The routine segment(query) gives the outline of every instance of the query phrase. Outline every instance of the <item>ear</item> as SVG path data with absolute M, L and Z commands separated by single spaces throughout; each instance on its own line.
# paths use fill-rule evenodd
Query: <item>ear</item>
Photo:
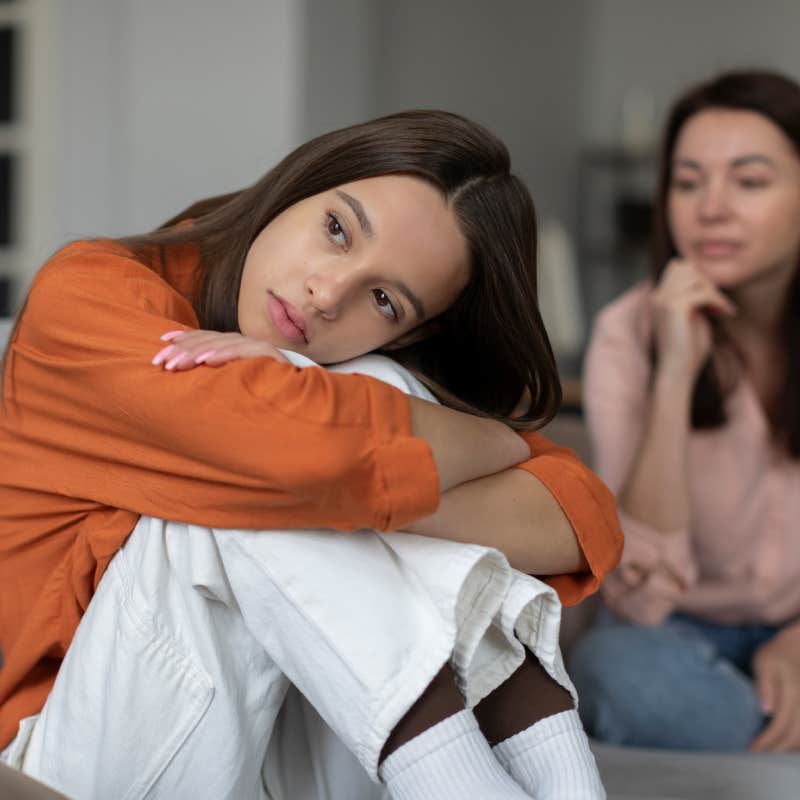
M 425 339 L 439 332 L 440 326 L 436 320 L 430 320 L 416 327 L 383 346 L 381 349 L 387 351 L 398 350 Z

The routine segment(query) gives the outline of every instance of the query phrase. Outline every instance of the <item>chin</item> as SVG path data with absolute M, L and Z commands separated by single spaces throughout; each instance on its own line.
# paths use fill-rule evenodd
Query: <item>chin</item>
M 720 289 L 733 289 L 746 282 L 754 277 L 754 271 L 744 267 L 740 264 L 733 263 L 728 261 L 700 261 L 697 266 L 705 276 L 711 280 L 714 285 Z

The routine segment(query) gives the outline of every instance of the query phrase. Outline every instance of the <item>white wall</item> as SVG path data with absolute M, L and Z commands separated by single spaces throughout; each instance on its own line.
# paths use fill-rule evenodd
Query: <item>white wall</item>
M 413 107 L 437 107 L 459 112 L 483 122 L 502 138 L 511 150 L 513 167 L 531 189 L 541 216 L 555 215 L 570 225 L 574 218 L 574 189 L 576 154 L 579 147 L 582 86 L 588 0 L 562 0 L 557 4 L 542 0 L 503 0 L 455 3 L 450 0 L 407 0 L 401 3 L 381 2 L 379 58 L 377 64 L 376 108 L 381 114 Z
M 52 129 L 55 169 L 51 177 L 54 215 L 47 239 L 36 246 L 42 257 L 68 238 L 106 234 L 117 235 L 150 229 L 198 198 L 231 190 L 252 182 L 299 141 L 303 124 L 305 4 L 296 0 L 148 0 L 71 0 L 54 4 L 57 57 L 52 77 L 57 105 Z M 31 277 L 39 262 L 23 265 L 24 279 Z
M 613 142 L 619 134 L 620 110 L 625 92 L 630 89 L 642 89 L 653 95 L 658 125 L 673 98 L 691 83 L 708 77 L 720 70 L 736 67 L 760 66 L 778 69 L 800 80 L 800 3 L 794 0 L 671 0 L 595 0 L 587 5 L 589 32 L 583 64 L 584 102 L 582 124 L 584 140 L 595 142 Z

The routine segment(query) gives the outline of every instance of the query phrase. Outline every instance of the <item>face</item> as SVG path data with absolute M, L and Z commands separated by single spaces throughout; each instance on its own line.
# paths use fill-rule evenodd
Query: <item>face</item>
M 424 324 L 448 308 L 470 279 L 467 246 L 454 213 L 439 192 L 421 179 L 403 175 L 386 175 L 349 183 L 300 201 L 273 219 L 255 239 L 246 257 L 238 303 L 238 321 L 242 333 L 303 354 L 323 365 L 345 360 L 393 343 L 408 343 L 425 330 Z
M 690 117 L 679 133 L 673 153 L 672 178 L 668 194 L 668 218 L 674 242 L 680 255 L 691 260 L 721 289 L 735 290 L 756 282 L 775 279 L 783 285 L 795 271 L 800 250 L 800 160 L 790 140 L 776 125 L 759 113 L 743 110 L 709 109 Z

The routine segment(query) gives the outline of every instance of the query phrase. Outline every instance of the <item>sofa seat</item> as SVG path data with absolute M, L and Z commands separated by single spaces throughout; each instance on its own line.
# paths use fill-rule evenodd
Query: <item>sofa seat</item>
M 777 753 L 720 754 L 626 748 L 593 743 L 592 747 L 610 800 L 798 800 L 800 796 L 800 755 Z

